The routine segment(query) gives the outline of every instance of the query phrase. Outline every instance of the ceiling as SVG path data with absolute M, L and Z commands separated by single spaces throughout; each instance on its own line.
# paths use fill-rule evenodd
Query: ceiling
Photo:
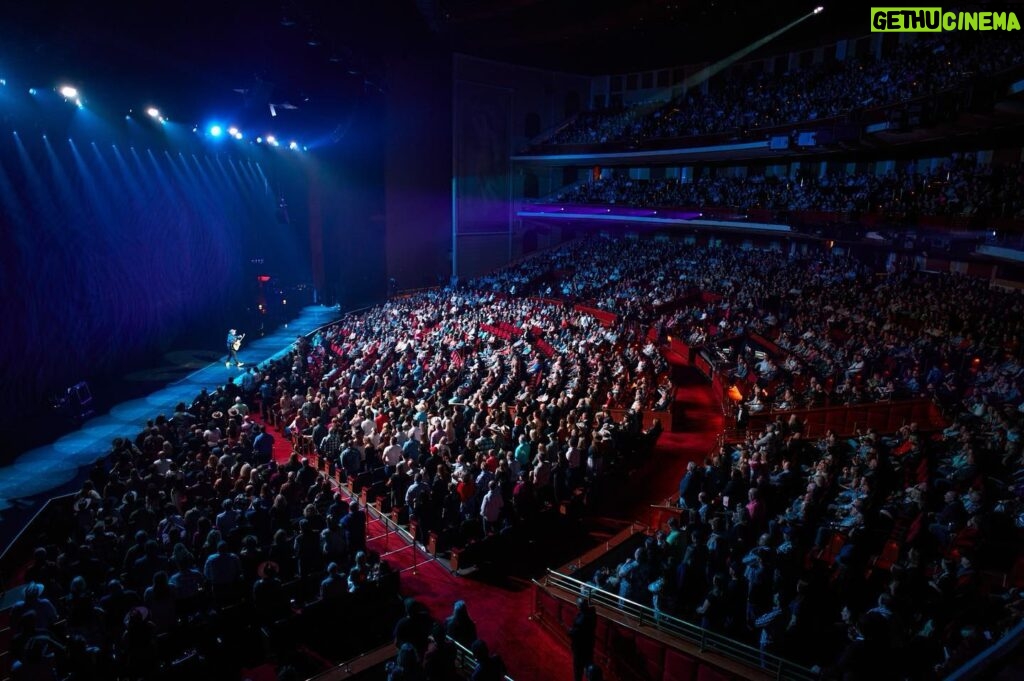
M 387 58 L 423 50 L 459 52 L 559 70 L 594 74 L 716 60 L 813 9 L 814 1 L 744 2 L 737 0 L 594 0 L 586 3 L 573 0 L 267 0 L 204 2 L 194 0 L 127 6 L 118 0 L 43 0 L 35 3 L 9 3 L 0 26 L 0 78 L 47 89 L 65 80 L 80 86 L 90 107 L 103 105 L 117 113 L 134 107 L 159 106 L 170 119 L 201 125 L 205 115 L 228 117 L 240 125 L 288 125 L 320 135 L 343 129 L 356 107 L 387 92 Z M 818 40 L 831 32 L 851 33 L 849 2 L 807 21 L 784 37 L 789 43 Z
M 594 0 L 585 3 L 572 0 L 506 0 L 500 3 L 483 0 L 417 0 L 417 4 L 432 30 L 459 51 L 578 73 L 601 74 L 718 60 L 806 14 L 825 0 L 780 0 L 771 3 L 747 0 Z M 831 37 L 857 35 L 868 32 L 868 5 L 845 0 L 779 38 L 775 45 L 818 44 Z

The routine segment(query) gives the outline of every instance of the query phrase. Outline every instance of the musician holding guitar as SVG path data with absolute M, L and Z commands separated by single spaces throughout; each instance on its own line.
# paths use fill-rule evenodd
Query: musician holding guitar
M 246 334 L 238 334 L 236 329 L 230 329 L 227 335 L 226 344 L 228 352 L 228 359 L 225 363 L 226 368 L 230 368 L 231 364 L 233 363 L 240 368 L 245 364 L 239 361 L 237 353 Z

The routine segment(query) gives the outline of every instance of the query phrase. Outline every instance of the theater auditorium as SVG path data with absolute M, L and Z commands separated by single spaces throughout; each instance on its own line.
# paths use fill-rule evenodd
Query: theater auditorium
M 942 22 L 891 7 L 878 13 L 859 3 L 505 0 L 276 1 L 144 3 L 43 1 L 5 6 L 0 24 L 0 442 L 0 681 L 740 681 L 917 681 L 1021 678 L 1024 606 L 1024 55 L 1016 4 L 929 8 Z

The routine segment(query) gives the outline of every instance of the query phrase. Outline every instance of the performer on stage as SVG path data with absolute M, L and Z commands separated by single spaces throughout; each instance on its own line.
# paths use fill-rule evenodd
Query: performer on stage
M 229 368 L 233 362 L 236 367 L 241 367 L 245 364 L 238 360 L 237 352 L 240 347 L 244 334 L 239 335 L 235 329 L 230 329 L 227 335 L 226 344 L 228 352 L 228 358 L 225 364 L 225 368 Z

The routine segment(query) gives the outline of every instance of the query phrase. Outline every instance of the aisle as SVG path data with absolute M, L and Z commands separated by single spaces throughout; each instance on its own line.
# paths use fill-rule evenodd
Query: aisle
M 694 368 L 686 367 L 680 370 L 684 378 L 683 383 L 676 391 L 676 408 L 681 408 L 685 416 L 683 430 L 679 432 L 663 432 L 647 464 L 630 476 L 623 502 L 623 518 L 647 521 L 650 504 L 658 504 L 677 493 L 679 482 L 685 473 L 687 463 L 691 461 L 702 463 L 705 457 L 713 452 L 724 426 L 724 420 L 719 406 L 711 393 L 710 386 L 704 377 Z

